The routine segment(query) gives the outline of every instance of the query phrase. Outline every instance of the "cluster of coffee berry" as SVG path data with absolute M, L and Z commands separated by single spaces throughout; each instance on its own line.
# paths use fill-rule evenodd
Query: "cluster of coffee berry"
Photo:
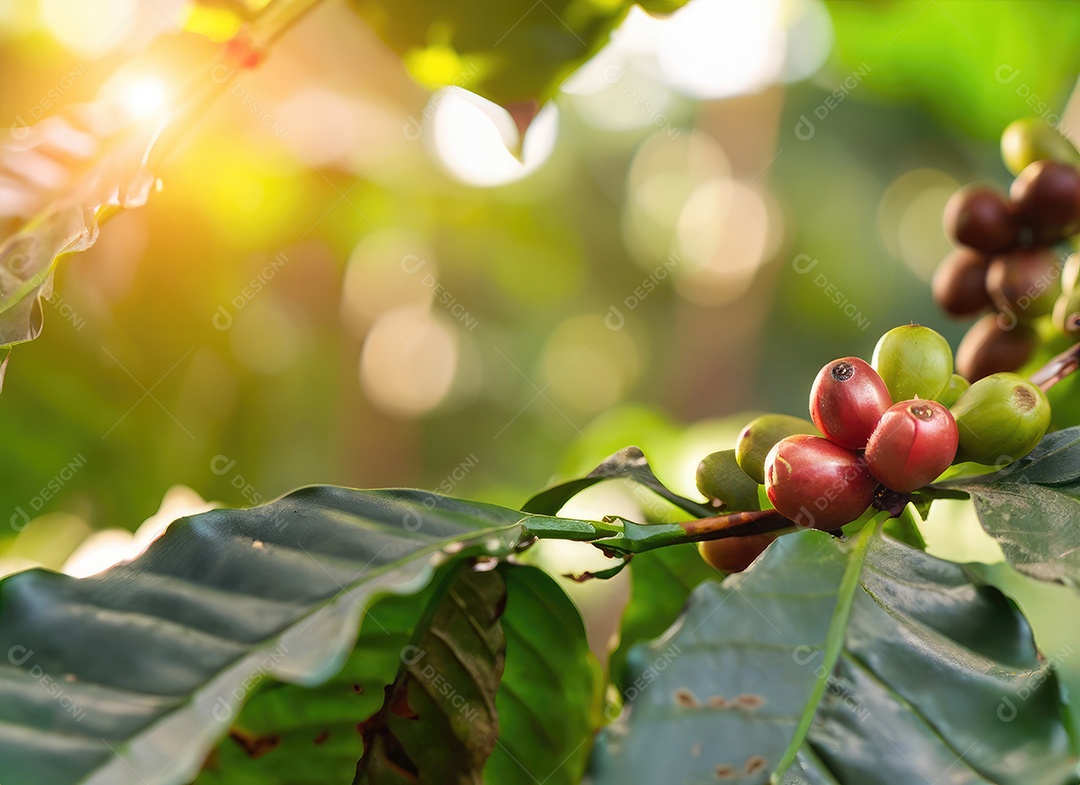
M 968 332 L 957 350 L 957 370 L 972 382 L 996 372 L 1016 370 L 1030 360 L 1038 344 L 1037 320 L 1051 316 L 1056 327 L 1067 335 L 1080 338 L 1080 294 L 1075 285 L 1080 269 L 1080 257 L 1073 255 L 1062 270 L 1057 247 L 1080 230 L 1080 156 L 1067 140 L 1039 119 L 1015 121 L 1003 132 L 1002 147 L 1005 163 L 1016 176 L 1007 195 L 988 185 L 969 185 L 956 192 L 947 205 L 944 218 L 946 231 L 957 246 L 941 263 L 932 282 L 934 298 L 941 308 L 955 318 L 971 318 L 989 310 Z
M 775 413 L 756 418 L 743 429 L 734 449 L 711 453 L 697 468 L 697 487 L 715 508 L 731 511 L 760 510 L 765 502 L 797 526 L 833 531 L 857 519 L 873 506 L 893 512 L 903 508 L 912 493 L 934 481 L 953 463 L 968 461 L 1000 467 L 1032 451 L 1050 426 L 1050 404 L 1039 387 L 1013 372 L 996 372 L 972 384 L 954 372 L 954 358 L 948 342 L 933 329 L 913 324 L 889 330 L 876 344 L 871 363 L 851 356 L 828 362 L 817 375 L 810 393 L 810 420 Z M 744 569 L 783 531 L 714 540 L 700 544 L 703 557 L 717 568 L 730 573 Z

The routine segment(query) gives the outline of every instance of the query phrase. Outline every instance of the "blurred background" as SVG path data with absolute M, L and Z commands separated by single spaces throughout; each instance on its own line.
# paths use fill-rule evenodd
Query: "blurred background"
M 149 518 L 151 528 L 211 502 L 247 507 L 311 482 L 364 487 L 417 487 L 514 506 L 556 478 L 583 472 L 628 443 L 641 446 L 668 485 L 692 495 L 695 465 L 707 452 L 728 447 L 750 410 L 805 414 L 807 387 L 821 364 L 839 355 L 868 355 L 880 333 L 909 320 L 930 324 L 956 343 L 965 328 L 934 311 L 927 281 L 948 246 L 940 225 L 943 204 L 959 183 L 1009 180 L 996 149 L 1001 128 L 1022 115 L 1080 128 L 1080 108 L 1068 103 L 1080 69 L 1080 7 L 1071 2 L 862 2 L 695 0 L 667 19 L 633 11 L 606 47 L 572 77 L 519 141 L 509 116 L 455 88 L 431 95 L 343 1 L 327 0 L 281 40 L 265 63 L 235 80 L 157 169 L 160 187 L 145 207 L 116 215 L 91 250 L 62 260 L 39 340 L 14 350 L 0 402 L 0 575 L 39 563 L 85 575 L 133 545 L 130 533 Z M 186 51 L 223 38 L 225 3 L 195 5 L 183 0 L 5 0 L 0 5 L 0 124 L 18 129 L 109 92 L 144 114 L 167 109 Z M 669 515 L 616 485 L 577 502 L 580 514 Z M 555 556 L 560 571 L 574 569 L 574 556 Z

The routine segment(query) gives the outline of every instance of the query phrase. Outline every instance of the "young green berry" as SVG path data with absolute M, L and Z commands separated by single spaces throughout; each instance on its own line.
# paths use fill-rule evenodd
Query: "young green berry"
M 937 401 L 947 408 L 951 407 L 963 392 L 969 388 L 971 384 L 967 379 L 960 375 L 954 373 L 946 387 L 937 397 Z
M 935 401 L 916 399 L 896 404 L 883 415 L 866 448 L 865 457 L 870 472 L 889 489 L 903 493 L 910 493 L 930 483 L 952 464 L 958 448 L 958 427 L 948 408 Z
M 949 315 L 958 318 L 966 318 L 974 316 L 991 306 L 992 302 L 986 287 L 986 275 L 992 258 L 971 248 L 956 248 L 939 265 L 933 276 L 932 285 L 932 293 L 936 303 Z
M 726 573 L 734 573 L 741 572 L 748 568 L 782 532 L 769 532 L 767 533 L 725 538 L 698 543 L 699 553 L 706 562 L 719 571 Z
M 1061 275 L 1061 285 L 1063 293 L 1070 294 L 1075 289 L 1078 279 L 1080 279 L 1080 253 L 1072 253 L 1067 258 L 1062 268 Z
M 953 374 L 953 357 L 951 349 L 945 338 L 930 328 L 915 324 L 895 328 L 882 335 L 873 352 L 872 365 L 886 384 L 893 401 L 904 401 L 917 398 L 934 400 L 945 387 Z
M 786 437 L 797 434 L 821 435 L 811 422 L 802 418 L 780 414 L 768 414 L 757 417 L 748 424 L 739 435 L 735 448 L 736 459 L 739 466 L 750 478 L 759 484 L 763 484 L 765 479 L 765 461 L 766 457 L 775 444 Z
M 1055 304 L 1052 316 L 1052 322 L 1059 331 L 1072 338 L 1080 338 L 1080 286 L 1067 293 L 1063 292 L 1058 298 Z
M 810 416 L 819 431 L 831 441 L 849 449 L 863 449 L 881 416 L 892 404 L 888 389 L 880 377 L 868 363 L 856 357 L 845 357 L 827 364 L 820 370 L 813 384 L 810 397 Z
M 769 499 L 778 511 L 798 525 L 831 531 L 857 519 L 871 504 L 878 482 L 870 473 L 862 456 L 855 451 L 844 448 L 824 438 L 804 434 L 786 437 L 773 447 L 766 459 L 765 487 Z
M 1080 231 L 1080 172 L 1072 165 L 1042 160 L 1031 164 L 1018 175 L 1009 189 L 1015 216 L 1022 226 L 1030 230 L 1034 242 L 1038 244 L 1053 244 Z
M 961 188 L 949 199 L 944 212 L 944 223 L 947 234 L 957 243 L 991 255 L 1001 253 L 1010 249 L 1018 242 L 1019 228 L 1007 198 L 993 187 L 975 185 Z
M 1038 335 L 1029 325 L 1009 322 L 1003 314 L 988 314 L 972 325 L 958 346 L 956 361 L 956 369 L 959 374 L 973 382 L 998 372 L 1014 371 L 1024 365 L 1032 357 L 1038 342 Z
M 951 410 L 957 424 L 959 433 L 959 447 L 957 460 L 1000 466 L 1027 455 L 1039 442 L 1050 426 L 1051 418 L 1051 407 L 1044 393 L 1034 384 L 1014 373 L 996 373 L 974 383 L 958 400 Z
M 696 474 L 696 484 L 698 489 L 714 507 L 722 506 L 729 511 L 760 510 L 759 484 L 745 474 L 736 461 L 734 448 L 710 454 L 700 462 Z
M 1061 272 L 1057 255 L 1051 248 L 1043 248 L 1019 250 L 994 258 L 987 271 L 985 286 L 996 306 L 1009 320 L 1030 321 L 1050 313 L 1061 290 L 1060 282 Z
M 1080 155 L 1070 142 L 1054 128 L 1040 118 L 1033 117 L 1016 120 L 1004 129 L 1001 139 L 1001 150 L 1004 163 L 1013 175 L 1017 175 L 1030 164 L 1042 160 L 1051 160 L 1063 163 L 1080 164 Z

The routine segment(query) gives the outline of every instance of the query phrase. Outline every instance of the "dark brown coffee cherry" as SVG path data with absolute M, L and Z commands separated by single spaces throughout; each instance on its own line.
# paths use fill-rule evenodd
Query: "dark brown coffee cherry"
M 1014 213 L 1021 226 L 1031 232 L 1033 243 L 1041 245 L 1051 245 L 1080 231 L 1080 170 L 1067 164 L 1043 160 L 1030 164 L 1017 177 L 1010 188 Z
M 986 287 L 995 305 L 1002 314 L 1006 324 L 1012 321 L 1027 322 L 1052 312 L 1054 304 L 1061 292 L 1061 271 L 1057 254 L 1050 247 L 1015 251 L 994 258 L 987 271 Z
M 767 533 L 726 538 L 701 542 L 698 544 L 699 552 L 706 562 L 719 571 L 726 573 L 735 573 L 744 571 L 783 532 L 769 532 Z
M 893 404 L 888 388 L 877 373 L 869 364 L 857 357 L 845 357 L 826 364 L 817 375 L 810 394 L 810 415 L 814 423 L 824 436 L 833 442 L 849 449 L 863 449 L 881 416 Z
M 916 399 L 896 404 L 883 415 L 866 448 L 865 458 L 870 472 L 889 489 L 903 493 L 910 493 L 930 483 L 951 465 L 956 455 L 959 437 L 956 423 L 948 408 L 937 402 Z
M 1002 314 L 988 314 L 974 324 L 961 341 L 957 351 L 956 362 L 957 373 L 973 382 L 995 373 L 1017 370 L 1031 358 L 1039 341 L 1034 330 L 1026 324 L 1010 322 Z
M 777 511 L 800 526 L 832 531 L 856 519 L 871 505 L 878 482 L 870 473 L 862 456 L 855 451 L 844 448 L 824 438 L 807 435 L 795 435 L 783 439 L 772 448 L 765 462 L 765 484 L 767 495 Z
M 935 272 L 932 283 L 932 291 L 935 301 L 946 313 L 956 318 L 971 318 L 993 305 L 990 296 L 986 289 L 986 275 L 992 258 L 983 253 L 970 248 L 957 248 L 945 257 Z
M 946 232 L 956 243 L 993 255 L 1009 250 L 1018 243 L 1019 227 L 1007 198 L 995 189 L 985 186 L 974 185 L 961 188 L 951 197 L 945 208 L 944 221 Z

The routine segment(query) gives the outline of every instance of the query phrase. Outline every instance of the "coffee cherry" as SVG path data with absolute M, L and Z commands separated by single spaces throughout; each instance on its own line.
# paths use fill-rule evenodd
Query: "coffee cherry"
M 1076 287 L 1077 282 L 1080 277 L 1080 253 L 1072 253 L 1068 257 L 1062 267 L 1061 274 L 1061 287 L 1063 292 L 1067 294 L 1071 293 Z
M 1080 172 L 1074 166 L 1050 161 L 1036 161 L 1024 169 L 1017 177 L 1010 188 L 1010 196 L 1013 203 L 1014 213 L 1021 226 L 1030 229 L 1033 241 L 1038 244 L 1054 244 L 1080 230 Z
M 1072 338 L 1080 338 L 1080 287 L 1074 289 L 1069 293 L 1063 292 L 1058 298 L 1055 304 L 1052 317 L 1052 321 L 1056 329 Z
M 958 434 L 956 422 L 947 408 L 938 402 L 917 399 L 896 404 L 883 415 L 866 448 L 865 458 L 870 472 L 888 488 L 903 493 L 910 493 L 932 482 L 954 461 L 958 444 Z
M 782 532 L 769 532 L 767 533 L 726 538 L 698 543 L 699 553 L 706 562 L 719 571 L 726 573 L 735 573 L 744 571 Z
M 927 327 L 912 324 L 891 329 L 880 338 L 874 350 L 872 364 L 887 386 L 893 401 L 904 401 L 917 398 L 934 400 L 948 383 L 953 373 L 953 356 L 948 342 L 937 332 Z
M 798 525 L 831 531 L 857 519 L 871 504 L 878 483 L 869 472 L 863 459 L 857 452 L 842 447 L 824 438 L 804 434 L 786 437 L 773 447 L 766 459 L 766 493 L 777 511 Z
M 935 272 L 932 283 L 932 293 L 937 304 L 951 316 L 958 318 L 967 318 L 975 315 L 991 306 L 991 300 L 986 288 L 986 275 L 990 262 L 990 257 L 978 251 L 968 248 L 959 248 L 952 251 L 940 264 Z
M 1001 139 L 1001 151 L 1005 165 L 1013 175 L 1017 175 L 1033 162 L 1044 160 L 1050 160 L 1071 164 L 1080 164 L 1080 155 L 1069 141 L 1056 130 L 1040 118 L 1025 118 L 1012 122 L 1003 132 Z
M 1005 196 L 993 188 L 975 185 L 959 189 L 949 200 L 944 211 L 944 223 L 947 234 L 957 243 L 991 255 L 1010 250 L 1018 241 L 1019 228 L 1011 207 Z
M 1061 290 L 1059 279 L 1061 275 L 1057 254 L 1049 247 L 1016 251 L 994 258 L 987 271 L 986 288 L 998 309 L 1005 315 L 1007 321 L 1016 320 L 1027 322 L 1050 313 Z
M 1038 342 L 1038 336 L 1032 328 L 1025 324 L 1009 323 L 1003 315 L 988 314 L 975 323 L 968 331 L 958 346 L 956 366 L 957 373 L 974 382 L 997 372 L 1017 370 L 1032 357 Z
M 710 454 L 700 462 L 696 474 L 696 484 L 699 491 L 716 507 L 722 506 L 731 511 L 760 510 L 760 502 L 758 492 L 759 484 L 746 475 L 736 461 L 734 448 Z
M 757 417 L 744 428 L 737 440 L 735 448 L 737 464 L 755 482 L 763 485 L 765 478 L 765 458 L 774 445 L 786 437 L 797 434 L 821 435 L 810 421 L 789 415 L 775 414 L 768 414 Z
M 1049 428 L 1051 420 L 1051 407 L 1044 393 L 1034 384 L 1014 373 L 996 373 L 974 383 L 960 398 L 951 409 L 959 430 L 958 460 L 1000 466 L 1027 455 L 1038 443 Z
M 937 401 L 947 408 L 951 407 L 963 392 L 971 386 L 970 382 L 962 376 L 954 373 L 945 388 L 938 396 Z
M 863 449 L 880 418 L 892 403 L 887 386 L 870 365 L 857 357 L 847 357 L 828 363 L 818 374 L 812 387 L 810 399 L 810 414 L 814 423 L 824 436 L 833 442 L 849 449 Z

